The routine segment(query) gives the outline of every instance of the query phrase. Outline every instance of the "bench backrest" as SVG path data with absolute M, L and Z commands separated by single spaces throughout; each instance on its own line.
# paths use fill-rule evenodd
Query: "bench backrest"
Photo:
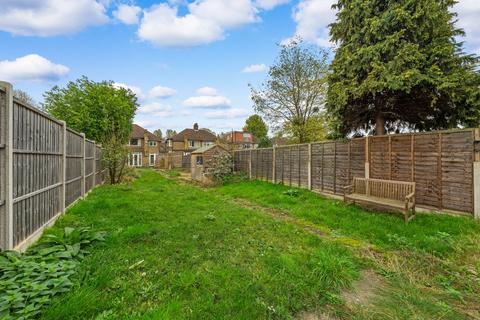
M 354 178 L 353 184 L 355 193 L 363 194 L 376 197 L 398 200 L 405 200 L 405 197 L 415 191 L 415 182 L 410 182 L 390 180 L 373 179 L 361 178 Z

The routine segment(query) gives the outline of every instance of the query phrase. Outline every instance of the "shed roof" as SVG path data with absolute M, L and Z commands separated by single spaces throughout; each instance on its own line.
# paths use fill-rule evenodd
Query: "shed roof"
M 207 146 L 204 146 L 193 151 L 192 154 L 200 154 L 212 149 L 213 148 L 217 147 L 222 149 L 226 151 L 228 151 L 225 148 L 219 145 L 215 144 Z

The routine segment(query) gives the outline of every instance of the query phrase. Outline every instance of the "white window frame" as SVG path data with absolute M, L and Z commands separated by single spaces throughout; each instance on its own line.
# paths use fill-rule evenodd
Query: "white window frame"
M 190 148 L 194 148 L 195 146 L 195 140 L 188 140 L 188 144 Z
M 135 167 L 141 167 L 142 165 L 142 161 L 143 161 L 142 157 L 142 153 L 135 152 L 130 155 L 130 166 Z
M 157 141 L 150 140 L 149 142 L 149 146 L 153 147 L 157 146 Z
M 157 154 L 154 154 L 150 153 L 149 156 L 149 166 L 153 167 L 154 166 L 155 166 L 157 158 Z M 152 162 L 152 155 L 153 157 L 153 165 Z
M 129 145 L 132 146 L 141 146 L 141 142 L 140 139 L 135 138 L 131 138 L 129 141 Z M 131 144 L 132 140 L 136 140 L 137 142 L 137 144 Z

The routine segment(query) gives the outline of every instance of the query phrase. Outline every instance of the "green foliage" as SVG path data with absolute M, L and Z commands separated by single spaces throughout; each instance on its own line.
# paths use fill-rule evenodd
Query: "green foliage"
M 133 117 L 138 106 L 137 98 L 131 90 L 114 86 L 113 82 L 106 81 L 100 82 L 94 82 L 83 76 L 74 82 L 70 82 L 63 88 L 56 86 L 44 94 L 45 100 L 43 105 L 44 109 L 55 117 L 65 121 L 70 128 L 85 133 L 86 137 L 102 144 L 104 151 L 103 157 L 105 166 L 108 170 L 111 183 L 118 183 L 121 179 L 126 160 L 127 152 L 125 146 L 128 141 L 132 126 Z
M 272 145 L 272 140 L 268 137 L 263 137 L 260 141 L 258 145 L 259 148 L 267 148 L 272 147 L 273 143 Z
M 329 78 L 327 108 L 337 132 L 343 135 L 353 132 L 374 132 L 381 135 L 386 130 L 392 132 L 403 129 L 426 130 L 450 128 L 460 126 L 477 126 L 480 122 L 480 74 L 478 70 L 478 57 L 462 53 L 462 44 L 455 40 L 464 32 L 455 26 L 456 14 L 452 13 L 454 0 L 439 1 L 435 0 L 387 0 L 338 0 L 335 6 L 338 10 L 337 21 L 331 25 L 331 39 L 338 44 L 331 68 L 332 72 Z
M 175 130 L 171 129 L 167 129 L 166 134 L 166 138 L 171 138 L 178 133 Z
M 261 140 L 267 138 L 268 132 L 268 127 L 264 121 L 259 115 L 255 114 L 250 116 L 246 119 L 245 126 L 243 127 L 243 131 L 252 133 L 255 137 Z
M 43 237 L 39 243 L 23 254 L 13 251 L 0 252 L 0 319 L 32 319 L 38 317 L 45 305 L 49 303 L 52 297 L 68 291 L 73 287 L 72 278 L 76 272 L 80 261 L 88 254 L 87 247 L 98 241 L 104 241 L 105 232 L 93 232 L 86 228 L 77 229 L 66 227 L 61 235 L 48 234 Z
M 296 189 L 289 189 L 285 191 L 283 191 L 283 194 L 291 197 L 298 197 L 299 193 L 300 192 Z
M 211 178 L 214 182 L 223 183 L 227 182 L 232 177 L 233 173 L 233 160 L 231 155 L 227 153 L 219 153 L 214 155 L 209 159 L 207 164 L 208 168 L 207 176 Z
M 328 68 L 327 60 L 328 56 L 327 52 L 314 47 L 305 46 L 299 39 L 281 47 L 279 55 L 274 65 L 270 67 L 268 79 L 259 89 L 251 88 L 255 111 L 264 116 L 274 127 L 278 131 L 284 131 L 293 137 L 300 143 L 309 142 L 312 138 L 311 128 L 319 129 L 316 122 L 324 117 L 322 110 L 325 100 L 326 85 Z
M 153 133 L 160 139 L 161 139 L 163 138 L 161 129 L 156 129 Z

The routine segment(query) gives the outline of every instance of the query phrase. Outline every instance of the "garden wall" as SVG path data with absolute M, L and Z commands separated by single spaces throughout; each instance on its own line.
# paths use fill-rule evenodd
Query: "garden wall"
M 12 85 L 0 81 L 0 225 L 0 248 L 5 249 L 23 248 L 36 237 L 75 201 L 83 196 L 96 185 L 104 182 L 104 171 L 101 165 L 101 148 L 92 141 L 87 140 L 84 135 L 67 128 L 64 122 L 60 121 L 37 109 L 14 98 Z
M 475 161 L 479 161 L 477 148 L 480 134 L 479 129 L 466 129 L 423 133 L 376 136 L 348 140 L 323 142 L 263 149 L 234 151 L 234 166 L 236 171 L 246 172 L 252 178 L 306 188 L 317 191 L 339 195 L 343 194 L 343 187 L 350 184 L 353 177 L 366 177 L 391 180 L 410 181 L 416 182 L 416 197 L 418 205 L 428 208 L 461 212 L 473 215 L 475 211 L 475 191 L 480 189 L 474 185 Z

